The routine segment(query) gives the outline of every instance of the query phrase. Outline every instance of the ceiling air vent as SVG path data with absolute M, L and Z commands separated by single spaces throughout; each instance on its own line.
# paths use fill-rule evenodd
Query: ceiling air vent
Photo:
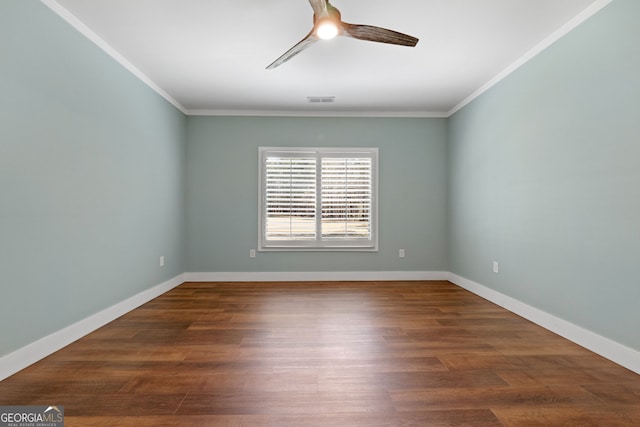
M 335 101 L 335 96 L 326 96 L 320 97 L 311 96 L 307 97 L 309 103 L 331 103 Z

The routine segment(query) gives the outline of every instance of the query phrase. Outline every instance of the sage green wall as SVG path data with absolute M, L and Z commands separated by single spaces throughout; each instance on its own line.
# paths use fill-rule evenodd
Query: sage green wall
M 185 117 L 37 0 L 5 0 L 0 3 L 0 289 L 0 355 L 4 355 L 183 272 L 274 271 L 451 271 L 640 351 L 639 284 L 635 275 L 640 257 L 640 150 L 637 122 L 640 94 L 639 1 L 617 0 L 450 119 Z M 257 146 L 372 146 L 380 148 L 380 251 L 339 253 L 260 253 L 252 260 L 247 253 L 257 245 Z M 500 275 L 490 272 L 493 260 L 500 261 Z M 166 256 L 167 266 L 158 267 L 158 256 Z M 398 248 L 406 248 L 407 258 L 398 258 Z
M 186 124 L 184 116 L 40 2 L 33 0 L 2 0 L 0 7 L 0 357 L 153 286 L 184 272 Z M 159 255 L 166 255 L 167 267 L 159 268 Z
M 640 49 L 639 1 L 634 0 L 615 0 L 611 4 L 452 117 L 449 122 L 450 166 L 450 266 L 452 272 L 477 282 L 634 349 L 640 350 L 640 281 L 638 277 L 640 262 Z M 500 274 L 492 273 L 493 260 L 500 261 Z
M 378 271 L 382 270 L 421 271 L 447 271 L 446 119 L 349 118 L 188 117 L 188 233 L 187 270 L 192 272 L 309 271 Z M 380 228 L 379 252 L 342 252 L 336 253 L 262 252 L 254 259 L 249 259 L 249 249 L 257 247 L 258 233 L 258 146 L 370 146 L 379 148 L 379 216 Z M 398 248 L 406 248 L 406 258 L 398 258 Z

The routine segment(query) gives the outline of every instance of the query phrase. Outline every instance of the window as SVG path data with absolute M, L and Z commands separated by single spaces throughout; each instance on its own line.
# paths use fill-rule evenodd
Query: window
M 260 233 L 259 250 L 377 250 L 377 148 L 283 148 L 259 147 L 260 171 L 259 228 Z

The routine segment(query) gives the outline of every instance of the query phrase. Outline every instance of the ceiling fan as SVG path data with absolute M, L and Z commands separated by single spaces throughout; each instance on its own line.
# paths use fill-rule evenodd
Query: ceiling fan
M 329 39 L 339 36 L 344 36 L 362 40 L 413 47 L 418 43 L 419 39 L 408 35 L 391 30 L 374 26 L 353 24 L 347 23 L 342 21 L 340 11 L 329 3 L 329 0 L 308 0 L 314 12 L 314 24 L 312 29 L 308 35 L 268 66 L 265 69 L 272 69 L 278 67 L 320 39 Z

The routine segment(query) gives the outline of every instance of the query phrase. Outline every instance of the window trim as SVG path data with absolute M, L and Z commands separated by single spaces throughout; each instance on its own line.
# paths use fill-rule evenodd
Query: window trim
M 258 152 L 258 251 L 264 252 L 273 251 L 299 251 L 303 252 L 316 251 L 322 252 L 341 251 L 352 251 L 375 252 L 379 251 L 378 208 L 379 187 L 378 180 L 378 148 L 374 147 L 267 147 L 259 146 Z M 315 157 L 319 160 L 323 157 L 334 157 L 332 158 L 358 156 L 371 158 L 372 163 L 371 170 L 371 239 L 338 239 L 322 240 L 321 233 L 317 233 L 316 239 L 309 241 L 286 240 L 282 241 L 267 241 L 265 237 L 265 207 L 266 203 L 265 160 L 268 155 L 279 152 L 301 157 L 307 156 Z M 316 230 L 319 231 L 321 220 L 317 217 L 321 215 L 321 176 L 319 172 L 316 176 Z M 317 171 L 320 172 L 322 162 L 318 161 L 316 165 Z

